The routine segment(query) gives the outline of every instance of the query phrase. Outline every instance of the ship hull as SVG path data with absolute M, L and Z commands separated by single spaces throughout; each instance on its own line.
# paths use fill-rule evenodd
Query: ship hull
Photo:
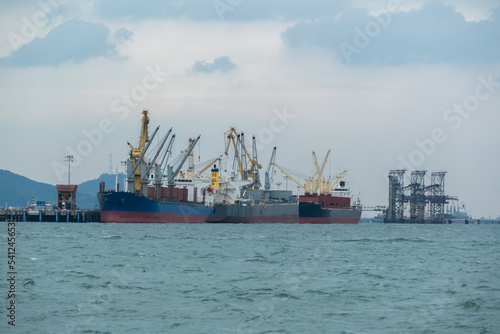
M 100 208 L 100 220 L 104 223 L 203 223 L 214 210 L 202 204 L 151 200 L 146 197 L 127 192 L 100 192 L 98 197 Z
M 214 205 L 214 211 L 207 220 L 208 223 L 283 223 L 290 224 L 299 222 L 298 209 L 298 205 L 295 203 L 288 204 L 280 203 L 274 203 L 270 204 L 258 204 L 252 205 L 230 204 L 226 205 L 218 204 Z
M 362 211 L 360 209 L 348 208 L 322 208 L 320 204 L 305 202 L 307 203 L 299 203 L 299 223 L 304 224 L 358 224 L 359 220 L 360 220 Z

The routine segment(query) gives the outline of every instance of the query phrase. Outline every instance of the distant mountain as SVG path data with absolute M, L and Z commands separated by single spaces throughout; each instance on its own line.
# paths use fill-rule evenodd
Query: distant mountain
M 24 207 L 31 203 L 32 196 L 35 196 L 35 201 L 43 201 L 54 204 L 57 202 L 57 191 L 55 186 L 49 184 L 37 182 L 20 175 L 13 173 L 9 171 L 0 169 L 0 207 L 4 207 L 7 202 L 7 206 L 20 207 Z
M 57 202 L 57 191 L 55 185 L 37 182 L 23 176 L 13 173 L 9 171 L 0 169 L 0 207 L 4 207 L 6 202 L 8 206 L 19 207 L 24 207 L 31 203 L 32 196 L 35 196 L 35 201 L 43 201 L 55 205 Z M 98 208 L 98 204 L 96 195 L 99 190 L 99 182 L 106 182 L 106 189 L 115 189 L 116 176 L 111 174 L 102 174 L 99 178 L 81 183 L 78 187 L 76 196 L 77 206 L 82 209 L 91 209 Z M 124 174 L 118 175 L 118 181 L 120 184 L 120 189 L 124 189 Z

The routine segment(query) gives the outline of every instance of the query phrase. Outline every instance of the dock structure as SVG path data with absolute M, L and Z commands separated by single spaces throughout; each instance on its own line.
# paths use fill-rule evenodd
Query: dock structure
M 443 171 L 431 173 L 431 185 L 425 186 L 425 177 L 428 171 L 422 170 L 412 171 L 410 175 L 410 183 L 405 186 L 404 182 L 406 170 L 391 170 L 389 173 L 389 201 L 387 209 L 384 212 L 384 223 L 391 223 L 433 224 L 444 224 L 444 206 L 449 198 L 445 193 L 445 182 L 444 180 L 446 172 Z M 407 213 L 406 210 L 407 205 L 409 209 Z M 425 214 L 428 207 L 428 215 Z
M 34 222 L 49 222 L 72 223 L 77 223 L 100 222 L 100 210 L 34 210 L 12 209 L 5 209 L 0 211 L 0 221 Z
M 72 184 L 65 185 L 57 184 L 56 186 L 58 194 L 57 201 L 57 205 L 58 209 L 63 209 L 72 210 L 76 209 L 76 192 L 79 185 L 70 185 Z
M 57 206 L 46 205 L 44 201 L 37 201 L 35 204 L 35 196 L 32 197 L 32 203 L 28 207 L 22 208 L 13 208 L 11 207 L 0 210 L 0 221 L 33 222 L 45 222 L 68 223 L 77 223 L 100 222 L 100 210 L 86 210 L 78 209 L 76 203 L 76 192 L 78 185 L 56 185 L 57 189 Z

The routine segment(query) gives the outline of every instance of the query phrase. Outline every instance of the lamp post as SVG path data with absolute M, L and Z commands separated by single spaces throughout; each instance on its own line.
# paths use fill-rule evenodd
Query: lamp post
M 65 156 L 66 160 L 64 161 L 68 162 L 68 185 L 72 184 L 70 182 L 70 170 L 71 162 L 73 162 L 73 158 L 75 158 L 71 155 L 69 155 Z

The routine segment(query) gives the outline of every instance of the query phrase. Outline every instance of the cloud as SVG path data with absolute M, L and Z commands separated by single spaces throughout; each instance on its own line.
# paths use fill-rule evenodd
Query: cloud
M 109 42 L 109 29 L 102 25 L 76 20 L 71 20 L 54 28 L 44 39 L 37 39 L 30 43 L 25 45 L 9 56 L 0 60 L 0 64 L 4 65 L 19 66 L 56 66 L 71 61 L 78 63 L 83 62 L 93 57 L 102 57 L 113 56 L 115 52 L 115 45 Z M 117 30 L 117 34 L 121 39 L 131 37 L 126 31 Z
M 202 0 L 180 1 L 168 1 L 146 0 L 140 2 L 133 0 L 96 0 L 93 6 L 98 16 L 109 18 L 127 18 L 137 20 L 150 19 L 183 18 L 198 20 L 213 20 L 242 21 L 276 19 L 288 20 L 311 19 L 328 15 L 334 15 L 347 6 L 350 2 L 346 0 L 336 1 L 314 0 L 306 2 L 302 0 L 277 0 L 273 1 L 263 0 L 242 1 L 228 0 Z
M 351 9 L 341 16 L 308 22 L 301 22 L 286 30 L 282 35 L 283 41 L 293 48 L 314 46 L 332 51 L 338 59 L 345 63 L 368 65 L 399 65 L 413 63 L 428 63 L 432 64 L 445 63 L 495 63 L 500 59 L 500 43 L 498 43 L 498 33 L 500 29 L 500 10 L 496 10 L 491 19 L 475 22 L 469 22 L 452 8 L 434 2 L 423 5 L 419 10 L 403 12 L 397 10 L 387 11 L 383 15 L 371 16 L 366 9 Z
M 229 57 L 225 56 L 221 57 L 215 59 L 213 63 L 208 63 L 205 61 L 196 61 L 193 67 L 193 72 L 206 73 L 211 73 L 217 71 L 224 72 L 230 72 L 238 67 L 231 61 Z
M 131 31 L 125 28 L 119 28 L 114 34 L 114 39 L 118 41 L 123 42 L 130 40 L 133 34 Z

